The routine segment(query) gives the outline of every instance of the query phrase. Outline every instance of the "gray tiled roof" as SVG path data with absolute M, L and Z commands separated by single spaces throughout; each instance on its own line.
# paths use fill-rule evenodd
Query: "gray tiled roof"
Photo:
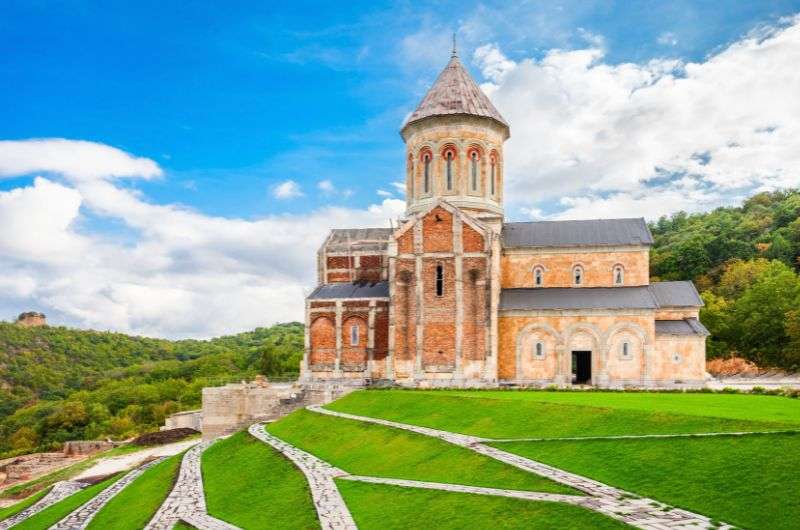
M 642 245 L 649 245 L 653 243 L 653 238 L 643 218 L 629 218 L 625 219 L 611 219 L 527 222 L 503 223 L 502 237 L 503 247 L 558 247 L 591 246 Z
M 328 284 L 319 286 L 307 297 L 311 300 L 328 299 L 380 298 L 387 298 L 389 295 L 389 285 L 387 281 L 381 281 L 379 282 L 365 282 L 343 283 Z
M 711 334 L 695 317 L 682 320 L 659 320 L 655 321 L 655 326 L 656 334 L 676 335 L 685 336 L 697 335 L 702 336 L 707 336 Z
M 670 281 L 666 282 L 657 282 L 650 285 L 652 291 L 660 307 L 700 307 L 705 304 L 700 297 L 693 283 L 689 281 Z
M 393 232 L 391 228 L 355 228 L 353 229 L 333 229 L 327 242 L 326 249 L 333 252 L 339 251 L 356 250 L 385 250 L 391 237 Z
M 663 282 L 663 284 L 656 283 L 648 286 L 591 288 L 524 288 L 502 289 L 501 293 L 499 309 L 504 310 L 556 310 L 587 309 L 657 309 L 665 307 L 700 307 L 702 303 L 691 282 Z M 656 292 L 660 292 L 660 296 L 656 296 Z
M 466 114 L 491 118 L 508 127 L 507 123 L 494 106 L 486 95 L 475 82 L 457 57 L 453 56 L 417 108 L 406 121 L 403 127 L 413 122 L 432 116 L 459 114 Z

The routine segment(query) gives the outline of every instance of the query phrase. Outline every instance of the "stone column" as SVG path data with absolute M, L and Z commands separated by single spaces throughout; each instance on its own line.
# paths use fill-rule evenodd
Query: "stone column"
M 422 364 L 423 362 L 422 356 L 424 343 L 424 306 L 423 275 L 423 264 L 422 255 L 423 251 L 422 234 L 422 220 L 418 220 L 413 227 L 415 259 L 416 314 L 416 339 L 415 356 L 414 379 L 419 381 L 423 376 Z
M 595 386 L 601 387 L 605 388 L 609 386 L 610 380 L 608 372 L 608 363 L 610 351 L 608 345 L 605 344 L 599 347 L 599 363 L 598 375 L 595 382 Z
M 567 359 L 569 358 L 566 344 L 558 344 L 555 349 L 556 359 L 556 374 L 554 382 L 557 386 L 562 387 L 571 384 L 570 370 L 567 366 L 568 361 L 571 365 L 571 359 Z
M 338 378 L 342 377 L 341 363 L 342 353 L 342 317 L 343 309 L 341 300 L 337 300 L 335 308 L 335 328 L 336 350 L 336 355 L 334 369 L 334 376 Z
M 464 319 L 463 294 L 463 239 L 462 235 L 463 231 L 463 226 L 461 218 L 454 215 L 453 220 L 453 241 L 455 277 L 455 302 L 456 306 L 455 323 L 455 367 L 453 378 L 460 382 L 463 378 L 463 323 Z
M 389 292 L 390 302 L 388 306 L 389 315 L 388 338 L 388 350 L 385 359 L 385 365 L 384 376 L 386 379 L 393 380 L 394 373 L 393 366 L 393 362 L 396 345 L 395 339 L 396 327 L 396 315 L 395 306 L 396 298 L 395 293 L 396 287 L 396 265 L 397 245 L 394 240 L 389 243 L 388 253 L 390 257 L 388 259 L 388 270 Z
M 642 386 L 647 387 L 654 386 L 653 375 L 653 368 L 655 348 L 652 344 L 645 344 L 643 348 L 643 358 L 644 364 L 642 378 Z
M 371 378 L 373 373 L 374 353 L 375 324 L 376 308 L 376 301 L 372 299 L 369 303 L 368 325 L 367 354 L 368 357 L 366 365 L 366 377 Z

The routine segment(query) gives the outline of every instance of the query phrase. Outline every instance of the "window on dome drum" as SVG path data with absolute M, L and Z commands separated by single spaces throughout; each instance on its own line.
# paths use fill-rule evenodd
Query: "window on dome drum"
M 534 357 L 537 359 L 543 359 L 545 354 L 544 347 L 544 343 L 542 342 L 537 342 L 535 345 L 534 353 Z
M 543 286 L 543 269 L 540 267 L 536 267 L 534 270 L 534 286 L 539 287 Z
M 574 285 L 581 285 L 583 281 L 583 270 L 581 266 L 575 266 L 573 269 L 573 277 Z
M 435 281 L 436 289 L 436 295 L 440 297 L 443 296 L 444 284 L 444 273 L 442 264 L 437 264 L 436 269 L 436 277 Z
M 491 163 L 490 188 L 491 195 L 495 195 L 495 163 L 492 159 Z
M 359 343 L 359 325 L 355 324 L 351 326 L 350 331 L 350 340 L 351 346 L 357 346 Z
M 446 155 L 446 184 L 447 190 L 452 190 L 453 179 L 452 177 L 453 151 L 448 151 Z
M 426 194 L 430 192 L 430 169 L 431 159 L 430 154 L 426 153 L 423 157 L 424 169 L 424 182 L 423 187 Z
M 477 191 L 478 183 L 477 185 L 478 177 L 478 154 L 475 150 L 471 154 L 471 187 L 472 191 Z
M 614 285 L 624 285 L 624 270 L 622 266 L 618 265 L 613 268 L 613 279 Z

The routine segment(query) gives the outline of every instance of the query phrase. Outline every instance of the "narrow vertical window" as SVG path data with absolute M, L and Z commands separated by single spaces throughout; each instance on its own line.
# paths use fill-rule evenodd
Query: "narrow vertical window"
M 494 158 L 492 158 L 491 162 L 490 181 L 491 195 L 495 196 L 496 179 L 495 174 L 496 170 L 496 166 Z
M 435 280 L 436 290 L 436 295 L 440 297 L 443 296 L 444 284 L 444 273 L 442 264 L 437 264 L 436 269 L 436 276 Z
M 537 342 L 535 346 L 535 357 L 539 359 L 545 358 L 544 357 L 544 344 L 541 342 Z
M 452 190 L 452 174 L 453 152 L 449 150 L 446 155 L 446 186 L 447 190 Z
M 573 268 L 573 271 L 574 285 L 582 285 L 583 279 L 583 271 L 582 267 L 578 265 Z
M 624 268 L 620 265 L 614 267 L 613 273 L 614 285 L 624 285 Z
M 471 187 L 472 191 L 477 191 L 478 186 L 477 181 L 478 183 L 478 154 L 475 150 L 471 154 Z
M 350 342 L 352 346 L 357 346 L 359 343 L 359 325 L 355 324 L 351 326 L 350 331 Z
M 622 357 L 627 359 L 630 355 L 630 347 L 628 342 L 623 342 L 622 345 Z
M 423 157 L 424 167 L 424 193 L 430 193 L 430 165 L 431 159 L 430 154 L 426 153 Z
M 540 267 L 536 267 L 534 270 L 534 285 L 537 287 L 541 287 L 543 284 L 543 269 Z

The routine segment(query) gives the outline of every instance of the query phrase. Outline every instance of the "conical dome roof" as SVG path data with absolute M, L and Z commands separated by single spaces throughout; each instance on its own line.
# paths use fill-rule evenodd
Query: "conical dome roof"
M 431 88 L 416 109 L 405 122 L 403 129 L 412 123 L 431 116 L 438 116 L 460 114 L 479 116 L 491 118 L 508 128 L 507 123 L 494 106 L 486 95 L 475 82 L 459 60 L 458 56 L 454 54 Z

